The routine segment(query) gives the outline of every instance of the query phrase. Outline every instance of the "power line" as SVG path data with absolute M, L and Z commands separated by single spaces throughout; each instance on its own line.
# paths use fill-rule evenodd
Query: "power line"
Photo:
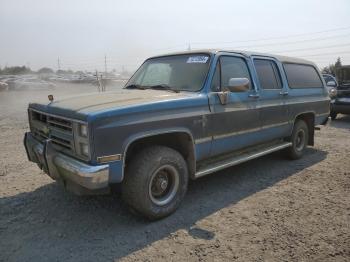
M 317 54 L 303 55 L 300 57 L 311 57 L 318 56 L 333 55 L 342 56 L 342 54 L 350 54 L 350 51 L 346 51 L 344 52 L 337 52 L 321 53 Z
M 279 51 L 274 51 L 274 53 L 291 52 L 304 51 L 308 50 L 323 49 L 332 48 L 337 47 L 350 46 L 350 43 L 345 43 L 347 44 L 333 45 L 326 46 L 320 47 L 312 47 L 308 48 L 294 49 Z
M 212 44 L 237 43 L 252 42 L 261 41 L 272 40 L 288 38 L 303 36 L 315 35 L 316 34 L 325 33 L 329 32 L 345 30 L 350 29 L 350 25 L 349 27 L 345 27 L 337 28 L 326 30 L 313 32 L 298 34 L 287 35 L 275 37 L 263 38 L 258 39 L 242 40 L 238 41 L 220 42 L 190 42 L 193 44 Z
M 323 40 L 334 39 L 349 36 L 350 36 L 350 34 L 346 34 L 344 35 L 340 35 L 325 37 L 321 37 L 309 39 L 300 40 L 296 41 L 292 41 L 276 43 L 262 44 L 255 45 L 241 46 L 236 46 L 232 48 L 252 48 L 256 47 L 273 46 L 286 45 L 293 44 L 309 42 L 316 41 L 321 41 Z

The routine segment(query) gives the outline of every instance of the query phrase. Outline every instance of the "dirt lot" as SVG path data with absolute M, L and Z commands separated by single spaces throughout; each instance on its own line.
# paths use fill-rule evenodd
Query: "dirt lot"
M 350 261 L 350 116 L 341 116 L 316 133 L 316 146 L 308 149 L 304 158 L 297 161 L 286 160 L 279 152 L 217 173 L 192 182 L 183 204 L 175 214 L 163 220 L 151 223 L 130 214 L 118 195 L 91 197 L 79 197 L 66 192 L 38 169 L 35 164 L 28 162 L 22 144 L 23 134 L 28 128 L 26 117 L 26 104 L 35 97 L 44 100 L 49 92 L 57 96 L 79 93 L 82 89 L 66 88 L 61 90 L 2 92 L 0 96 L 0 261 L 111 261 L 115 260 L 132 261 L 231 261 Z

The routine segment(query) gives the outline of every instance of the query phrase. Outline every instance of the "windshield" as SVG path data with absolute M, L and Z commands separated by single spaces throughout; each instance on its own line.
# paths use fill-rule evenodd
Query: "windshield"
M 187 55 L 178 55 L 154 58 L 148 59 L 137 71 L 128 82 L 125 87 L 138 88 L 143 89 L 147 88 L 168 89 L 179 91 L 199 91 L 203 85 L 208 71 L 210 58 L 208 54 L 189 54 Z

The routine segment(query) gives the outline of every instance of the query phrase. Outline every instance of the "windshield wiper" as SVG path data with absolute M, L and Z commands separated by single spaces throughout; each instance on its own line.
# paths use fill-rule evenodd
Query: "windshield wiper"
M 126 89 L 138 89 L 145 90 L 145 87 L 138 85 L 134 84 L 130 84 L 130 85 L 123 87 Z
M 173 89 L 169 86 L 165 84 L 157 84 L 159 85 L 155 85 L 147 87 L 147 88 L 151 89 L 160 90 L 166 90 L 171 91 L 177 93 L 181 92 L 178 90 Z

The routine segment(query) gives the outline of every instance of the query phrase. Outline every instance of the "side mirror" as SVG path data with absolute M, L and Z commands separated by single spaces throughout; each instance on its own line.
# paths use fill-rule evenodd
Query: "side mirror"
M 331 80 L 332 81 L 328 81 L 326 84 L 327 86 L 332 87 L 336 87 L 336 82 Z
M 229 81 L 227 89 L 231 92 L 245 92 L 249 90 L 249 85 L 250 81 L 246 78 L 230 78 Z
M 337 89 L 335 88 L 331 88 L 329 91 L 329 96 L 334 99 L 337 95 Z

